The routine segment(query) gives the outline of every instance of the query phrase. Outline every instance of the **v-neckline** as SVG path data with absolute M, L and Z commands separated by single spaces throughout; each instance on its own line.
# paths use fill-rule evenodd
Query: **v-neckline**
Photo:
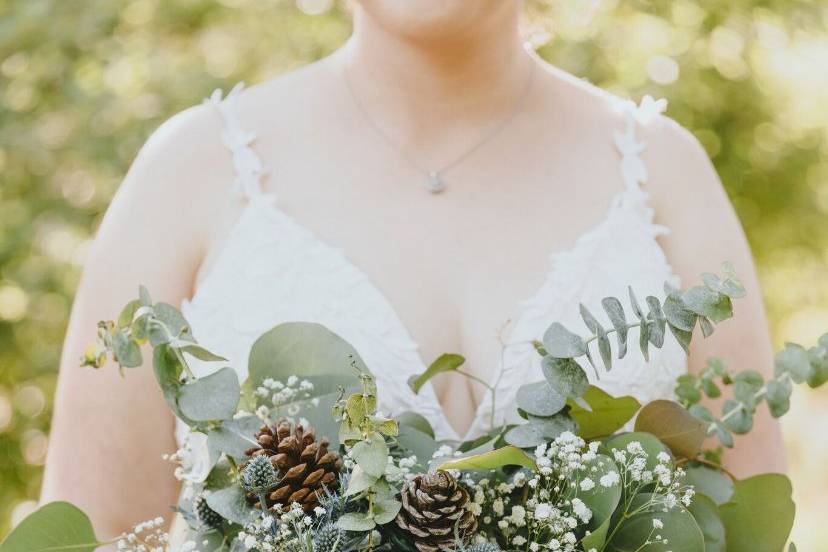
M 275 195 L 262 191 L 262 179 L 266 172 L 262 162 L 251 146 L 256 137 L 255 133 L 243 130 L 235 110 L 235 102 L 244 85 L 239 82 L 225 98 L 221 99 L 221 91 L 217 90 L 206 101 L 216 106 L 224 122 L 223 140 L 232 153 L 236 177 L 235 187 L 249 200 L 245 210 L 236 222 L 235 229 L 255 205 L 260 205 L 298 229 L 306 233 L 312 241 L 326 250 L 342 256 L 342 261 L 363 279 L 381 300 L 405 338 L 414 345 L 419 372 L 425 371 L 428 366 L 423 358 L 420 342 L 414 339 L 396 308 L 373 278 L 350 259 L 344 249 L 333 246 L 299 221 L 278 207 Z M 639 155 L 644 149 L 644 144 L 637 141 L 636 128 L 638 120 L 644 121 L 665 109 L 667 101 L 645 96 L 639 106 L 628 100 L 617 100 L 617 105 L 625 116 L 625 129 L 614 133 L 615 144 L 621 155 L 620 164 L 624 186 L 613 198 L 606 215 L 587 231 L 578 237 L 572 245 L 549 254 L 554 257 L 576 254 L 611 221 L 621 206 L 639 199 L 646 203 L 647 194 L 639 186 L 647 180 L 647 170 Z M 556 263 L 547 270 L 545 279 L 528 298 L 518 303 L 508 331 L 507 344 L 511 344 L 515 332 L 523 319 L 525 306 L 539 299 L 548 284 L 554 279 L 561 269 Z M 481 415 L 481 411 L 486 402 L 485 398 L 475 408 L 475 419 Z M 446 425 L 459 439 L 459 434 L 443 415 Z M 197 289 L 209 278 L 212 268 L 198 284 Z M 442 412 L 442 406 L 435 394 L 436 405 Z M 463 437 L 468 437 L 469 429 Z
M 344 264 L 362 278 L 378 296 L 407 340 L 414 344 L 418 373 L 424 373 L 429 365 L 423 357 L 421 343 L 414 337 L 393 303 L 371 275 L 351 259 L 345 248 L 333 245 L 307 226 L 278 206 L 276 196 L 270 193 L 262 193 L 251 198 L 235 224 L 240 224 L 253 208 L 258 207 L 281 219 L 289 225 L 303 232 L 316 244 L 332 254 L 340 255 Z M 614 195 L 604 216 L 576 239 L 572 245 L 547 253 L 550 258 L 574 254 L 582 248 L 612 220 L 630 190 L 623 189 Z M 537 300 L 544 290 L 549 281 L 554 280 L 560 268 L 553 264 L 546 271 L 543 279 L 530 295 L 517 303 L 512 317 L 505 319 L 510 321 L 508 334 L 504 342 L 507 346 L 513 345 L 514 332 L 523 320 L 525 306 Z M 461 434 L 446 418 L 447 424 L 460 441 L 468 439 L 471 427 Z M 474 418 L 484 415 L 482 411 L 486 402 L 484 397 L 474 408 Z M 439 410 L 444 411 L 443 406 L 434 394 Z M 211 276 L 209 271 L 201 281 L 201 285 Z

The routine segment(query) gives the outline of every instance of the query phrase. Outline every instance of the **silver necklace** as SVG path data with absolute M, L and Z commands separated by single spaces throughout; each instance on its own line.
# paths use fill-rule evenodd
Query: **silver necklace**
M 384 129 L 375 122 L 359 99 L 352 86 L 348 72 L 347 65 L 343 65 L 343 75 L 348 92 L 358 111 L 375 133 L 393 149 L 414 169 L 425 177 L 427 189 L 431 192 L 436 194 L 446 189 L 446 183 L 443 175 L 458 165 L 499 134 L 517 114 L 528 96 L 534 79 L 535 67 L 533 62 L 524 88 L 511 110 L 490 131 L 455 158 L 438 169 L 431 169 L 421 166 L 404 148 L 400 147 Z

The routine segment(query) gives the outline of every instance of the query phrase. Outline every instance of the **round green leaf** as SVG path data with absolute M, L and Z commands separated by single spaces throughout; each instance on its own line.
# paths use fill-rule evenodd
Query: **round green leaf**
M 530 414 L 537 416 L 551 416 L 563 409 L 566 404 L 566 398 L 562 395 L 558 393 L 546 382 L 536 382 L 521 386 L 518 390 L 516 396 L 516 402 L 518 407 Z
M 658 463 L 657 456 L 660 452 L 664 452 L 669 455 L 670 451 L 665 444 L 652 434 L 644 432 L 632 432 L 618 435 L 607 440 L 603 445 L 606 450 L 611 451 L 614 449 L 621 450 L 625 450 L 628 444 L 636 441 L 640 443 L 648 456 L 646 465 L 648 470 L 652 470 Z
M 575 358 L 586 354 L 587 350 L 586 344 L 581 337 L 565 328 L 562 324 L 555 322 L 544 333 L 542 341 L 545 349 L 550 356 L 564 359 Z
M 658 510 L 647 510 L 620 521 L 621 525 L 606 548 L 607 552 L 671 552 L 705 552 L 705 543 L 703 534 L 692 515 L 683 506 L 677 506 L 667 511 Z M 634 511 L 650 501 L 652 494 L 642 493 L 633 498 L 629 510 Z M 654 529 L 653 519 L 658 519 L 664 526 L 660 529 Z M 663 538 L 657 541 L 655 535 L 659 535 Z
M 707 435 L 707 425 L 692 415 L 683 407 L 674 401 L 664 400 L 656 400 L 644 406 L 636 419 L 635 427 L 636 431 L 644 431 L 654 435 L 670 448 L 675 455 L 686 458 L 695 458 L 701 450 L 702 445 Z
M 235 413 L 240 395 L 240 387 L 237 374 L 232 368 L 226 367 L 214 373 L 196 380 L 192 383 L 182 386 L 179 390 L 178 403 L 181 410 L 189 419 L 196 421 L 222 420 L 231 418 Z
M 368 440 L 357 442 L 351 449 L 352 456 L 357 464 L 369 475 L 378 478 L 384 474 L 387 465 L 388 453 L 388 447 L 383 438 L 379 435 L 375 435 Z
M 766 391 L 766 400 L 770 411 L 773 416 L 777 418 L 785 414 L 790 409 L 790 398 L 792 391 L 792 386 L 790 380 L 786 379 L 773 379 L 767 382 Z
M 701 493 L 712 499 L 716 504 L 720 505 L 730 500 L 734 489 L 732 480 L 720 472 L 706 466 L 700 465 L 686 468 L 686 474 L 684 482 L 687 485 L 693 486 L 697 493 Z
M 505 438 L 506 442 L 520 448 L 531 448 L 552 440 L 565 431 L 575 431 L 577 427 L 576 423 L 566 415 L 562 414 L 547 418 L 529 416 L 529 423 L 513 427 L 506 433 Z
M 570 408 L 568 414 L 578 423 L 578 435 L 585 439 L 593 439 L 610 435 L 625 425 L 640 409 L 640 403 L 634 398 L 630 396 L 614 397 L 595 386 L 590 386 L 581 398 L 585 404 L 578 404 L 572 400 L 567 403 Z M 588 405 L 589 409 L 583 408 Z
M 249 359 L 249 386 L 255 390 L 267 378 L 284 381 L 293 374 L 305 380 L 310 376 L 345 376 L 356 385 L 358 381 L 352 365 L 365 372 L 369 371 L 355 349 L 344 340 L 320 324 L 304 322 L 292 322 L 278 325 L 257 339 L 252 347 Z M 314 389 L 320 394 L 330 392 L 336 389 Z
M 705 552 L 726 552 L 725 533 L 725 529 L 720 517 L 717 505 L 712 499 L 702 494 L 697 493 L 688 509 L 693 516 L 703 535 L 705 546 Z
M 788 478 L 780 474 L 764 474 L 736 482 L 733 496 L 729 502 L 720 506 L 720 515 L 726 529 L 727 552 L 777 552 L 784 549 L 793 525 L 795 507 L 791 497 L 792 488 Z
M 589 387 L 589 382 L 586 374 L 579 364 L 574 360 L 566 358 L 558 358 L 551 356 L 544 356 L 541 364 L 543 373 L 552 389 L 560 395 L 567 398 L 572 397 L 580 397 L 586 392 Z
M 0 545 L 0 552 L 46 552 L 56 551 L 91 552 L 100 545 L 87 515 L 68 502 L 52 502 L 43 506 L 27 517 L 14 529 Z
M 227 520 L 240 525 L 245 525 L 251 522 L 257 517 L 259 510 L 254 509 L 247 501 L 245 494 L 240 485 L 236 484 L 223 489 L 211 492 L 206 498 L 207 502 L 210 508 Z

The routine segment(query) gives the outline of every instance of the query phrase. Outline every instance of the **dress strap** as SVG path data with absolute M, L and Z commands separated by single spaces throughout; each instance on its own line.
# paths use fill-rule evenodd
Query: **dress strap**
M 636 133 L 638 124 L 646 124 L 666 109 L 667 103 L 666 99 L 655 100 L 651 95 L 645 95 L 638 106 L 630 100 L 622 100 L 620 106 L 625 116 L 625 126 L 623 131 L 615 131 L 614 140 L 616 147 L 621 155 L 620 167 L 626 191 L 634 195 L 638 195 L 642 192 L 641 185 L 647 182 L 648 176 L 647 169 L 640 155 L 645 149 L 645 144 L 639 141 Z
M 260 159 L 251 147 L 256 137 L 255 133 L 243 130 L 238 117 L 237 108 L 238 97 L 244 87 L 244 83 L 240 82 L 223 98 L 221 89 L 216 89 L 204 102 L 215 106 L 220 114 L 223 123 L 222 140 L 232 154 L 235 173 L 234 189 L 237 193 L 250 200 L 260 198 L 266 195 L 262 189 L 262 180 L 266 172 Z

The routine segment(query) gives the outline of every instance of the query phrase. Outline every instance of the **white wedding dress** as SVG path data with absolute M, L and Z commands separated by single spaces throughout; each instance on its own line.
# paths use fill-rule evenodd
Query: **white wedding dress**
M 432 387 L 427 383 L 416 396 L 407 384 L 409 377 L 426 370 L 426 361 L 389 301 L 361 269 L 353 264 L 342 250 L 327 244 L 280 209 L 277 198 L 261 189 L 265 168 L 252 148 L 256 135 L 241 127 L 235 110 L 241 86 L 237 86 L 223 99 L 218 89 L 207 101 L 217 109 L 224 123 L 223 141 L 232 153 L 236 176 L 234 187 L 248 203 L 226 240 L 211 271 L 204 277 L 191 299 L 183 302 L 181 309 L 200 344 L 228 359 L 243 381 L 247 374 L 248 357 L 254 341 L 269 329 L 283 322 L 304 321 L 321 323 L 353 345 L 377 379 L 380 411 L 393 414 L 412 410 L 429 418 L 438 439 L 456 440 L 478 436 L 488 430 L 492 406 L 489 396 L 481 403 L 468 434 L 460 437 L 446 420 Z M 640 187 L 647 182 L 647 170 L 639 156 L 646 146 L 637 139 L 636 130 L 664 108 L 666 103 L 646 96 L 639 106 L 629 101 L 616 100 L 625 117 L 625 125 L 606 139 L 615 141 L 624 186 L 615 197 L 604 219 L 580 238 L 570 250 L 551 253 L 547 277 L 541 287 L 522 303 L 518 317 L 513 321 L 502 357 L 491 359 L 505 370 L 497 389 L 495 422 L 522 422 L 515 412 L 515 394 L 522 384 L 543 379 L 537 354 L 531 344 L 555 320 L 574 330 L 584 330 L 578 303 L 583 303 L 608 327 L 600 302 L 606 296 L 626 297 L 629 284 L 642 299 L 647 295 L 663 296 L 663 283 L 679 284 L 656 238 L 668 230 L 655 224 L 647 193 Z M 660 398 L 672 398 L 676 377 L 687 371 L 686 354 L 671 336 L 660 350 L 652 350 L 647 363 L 635 345 L 594 383 L 612 395 L 633 395 L 642 403 Z M 197 439 L 198 444 L 188 443 L 191 464 L 209 468 L 205 439 Z M 179 550 L 186 534 L 186 522 L 178 515 L 172 530 L 171 551 Z M 221 366 L 191 358 L 193 371 L 202 377 Z M 179 421 L 176 434 L 180 444 L 186 440 L 189 428 Z M 187 479 L 201 481 L 208 472 L 195 469 Z M 592 381 L 593 370 L 585 370 Z
M 460 437 L 446 421 L 431 385 L 426 385 L 416 396 L 407 385 L 408 377 L 425 371 L 426 363 L 393 307 L 364 271 L 352 263 L 341 249 L 329 246 L 279 208 L 277 197 L 262 190 L 263 164 L 252 148 L 256 136 L 240 126 L 235 107 L 242 85 L 237 86 L 223 100 L 218 90 L 207 100 L 218 110 L 224 123 L 223 141 L 232 153 L 236 172 L 235 189 L 248 201 L 211 270 L 190 299 L 181 308 L 200 344 L 228 359 L 243 381 L 247 372 L 248 357 L 252 344 L 260 335 L 280 323 L 295 321 L 319 322 L 352 344 L 377 378 L 381 411 L 392 414 L 408 411 L 420 412 L 430 420 L 439 439 L 456 439 L 476 436 L 486 431 L 491 412 L 491 401 L 484 400 L 467 435 Z M 646 97 L 640 106 L 618 99 L 618 106 L 626 115 L 626 125 L 606 139 L 615 141 L 624 184 L 603 220 L 569 250 L 552 254 L 545 283 L 523 303 L 509 335 L 502 359 L 505 374 L 498 388 L 496 422 L 516 421 L 514 398 L 520 384 L 543 379 L 531 340 L 540 339 L 548 325 L 557 320 L 573 330 L 584 330 L 578 307 L 583 302 L 595 315 L 604 314 L 599 301 L 610 294 L 625 299 L 630 284 L 641 299 L 649 294 L 663 296 L 663 283 L 679 284 L 655 238 L 667 230 L 653 223 L 653 212 L 641 187 L 647 180 L 647 171 L 639 156 L 645 147 L 636 137 L 637 128 L 663 109 L 665 102 Z M 612 394 L 633 396 L 642 401 L 672 397 L 675 378 L 686 370 L 686 355 L 670 336 L 662 349 L 652 351 L 649 363 L 635 347 L 595 384 Z M 193 368 L 199 376 L 216 369 L 217 365 L 193 361 Z

